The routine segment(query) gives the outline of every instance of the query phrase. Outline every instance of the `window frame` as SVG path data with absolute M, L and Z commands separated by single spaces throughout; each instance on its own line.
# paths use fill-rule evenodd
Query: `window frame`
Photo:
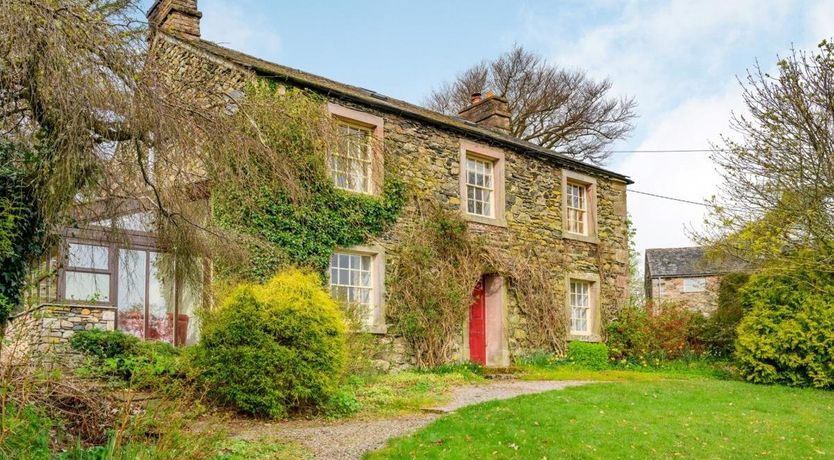
M 119 331 L 119 311 L 118 307 L 119 291 L 118 287 L 119 277 L 119 250 L 131 250 L 144 251 L 146 259 L 144 324 L 142 340 L 152 341 L 147 336 L 149 319 L 148 278 L 151 269 L 148 265 L 151 251 L 160 255 L 166 252 L 152 232 L 145 232 L 138 230 L 120 230 L 117 234 L 111 226 L 93 225 L 79 228 L 68 228 L 63 231 L 58 251 L 60 260 L 57 275 L 58 302 L 71 305 L 105 308 L 114 312 L 113 328 Z M 108 302 L 98 301 L 93 302 L 66 298 L 66 271 L 88 271 L 97 269 L 78 269 L 68 265 L 68 256 L 69 244 L 78 244 L 102 247 L 108 250 L 108 269 L 95 271 L 110 275 L 110 293 Z M 181 310 L 185 288 L 181 281 L 174 279 L 174 305 L 173 312 L 175 323 L 171 344 L 177 346 L 180 335 L 175 321 Z M 210 269 L 207 265 L 204 277 L 210 276 Z M 113 216 L 113 220 L 135 213 Z M 203 307 L 207 303 L 204 298 L 201 303 Z M 189 331 L 185 331 L 186 339 Z M 192 312 L 191 318 L 196 319 Z M 205 260 L 205 264 L 211 263 Z M 184 339 L 182 345 L 186 345 Z
M 597 228 L 597 179 L 593 177 L 563 168 L 562 173 L 561 201 L 562 213 L 562 237 L 591 243 L 598 243 Z M 572 232 L 569 227 L 568 190 L 571 185 L 585 188 L 585 196 L 584 233 Z
M 701 293 L 706 292 L 707 288 L 707 277 L 684 277 L 682 283 L 682 293 Z M 693 289 L 687 287 L 687 281 L 695 281 L 700 280 L 703 286 L 699 289 Z
M 334 184 L 337 189 L 350 193 L 378 196 L 382 193 L 384 174 L 384 157 L 383 153 L 384 137 L 384 119 L 379 116 L 342 106 L 328 101 L 327 108 L 329 113 L 336 123 L 360 129 L 366 130 L 370 133 L 368 145 L 368 154 L 370 162 L 370 169 L 368 177 L 368 187 L 366 191 L 362 191 L 339 187 Z M 327 167 L 332 179 L 332 156 L 328 151 L 327 160 Z
M 385 254 L 384 249 L 379 246 L 355 246 L 347 248 L 338 247 L 332 251 L 331 256 L 335 254 L 342 254 L 364 256 L 371 256 L 370 275 L 371 290 L 370 294 L 371 306 L 367 320 L 362 323 L 363 329 L 367 332 L 383 334 L 388 330 L 385 321 L 385 307 L 384 302 L 385 296 L 384 292 L 385 282 Z M 328 266 L 327 278 L 328 290 L 331 296 L 333 287 L 331 275 L 331 267 Z
M 591 341 L 595 342 L 602 341 L 600 327 L 601 327 L 600 286 L 600 276 L 595 273 L 570 273 L 565 276 L 564 287 L 565 291 L 565 310 L 567 322 L 567 331 L 569 340 Z M 587 319 L 588 325 L 587 331 L 577 331 L 573 330 L 572 318 L 571 285 L 575 282 L 582 282 L 588 284 L 589 302 Z
M 490 219 L 494 219 L 496 206 L 495 201 L 495 164 L 493 160 L 476 155 L 471 153 L 467 153 L 464 164 L 466 169 L 463 172 L 466 185 L 466 194 L 461 198 L 466 200 L 466 212 L 471 215 L 479 218 Z M 488 204 L 488 214 L 480 214 L 469 210 L 469 189 L 479 189 L 489 194 L 488 202 L 485 200 L 481 200 L 482 204 Z M 470 171 L 469 166 L 470 161 L 484 166 L 484 171 L 482 175 L 485 183 L 488 177 L 492 186 L 474 184 L 469 182 L 469 175 Z
M 105 306 L 114 305 L 116 292 L 115 287 L 115 265 L 110 244 L 106 244 L 100 241 L 77 239 L 79 238 L 68 238 L 60 245 L 59 254 L 60 266 L 58 284 L 59 300 L 77 303 L 81 305 Z M 66 295 L 66 283 L 67 272 L 92 274 L 107 275 L 109 279 L 108 288 L 108 298 L 106 301 L 96 300 L 68 299 Z M 106 249 L 107 253 L 107 268 L 102 269 L 70 265 L 70 245 L 78 245 L 98 247 Z
M 485 145 L 462 139 L 460 143 L 459 164 L 459 199 L 461 212 L 467 221 L 502 227 L 507 227 L 505 212 L 505 170 L 506 166 L 505 155 L 503 151 Z M 486 216 L 470 213 L 468 209 L 468 161 L 470 157 L 475 160 L 492 163 L 492 179 L 491 216 Z

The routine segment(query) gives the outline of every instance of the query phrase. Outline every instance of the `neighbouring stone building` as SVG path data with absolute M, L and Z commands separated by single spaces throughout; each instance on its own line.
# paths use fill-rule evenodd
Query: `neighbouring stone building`
M 340 126 L 362 142 L 348 150 L 331 153 L 330 166 L 335 186 L 355 193 L 377 195 L 384 175 L 397 174 L 414 195 L 432 198 L 448 209 L 460 211 L 469 222 L 470 230 L 485 236 L 491 245 L 505 251 L 539 255 L 553 263 L 549 270 L 565 316 L 565 333 L 569 340 L 603 341 L 603 320 L 626 302 L 628 276 L 626 186 L 632 182 L 625 176 L 509 136 L 508 101 L 495 95 L 473 95 L 472 104 L 457 117 L 446 116 L 363 88 L 350 86 L 243 54 L 200 38 L 199 23 L 201 17 L 196 0 L 156 0 L 147 16 L 156 29 L 150 43 L 154 58 L 170 66 L 173 75 L 201 72 L 230 94 L 240 92 L 246 80 L 265 77 L 278 84 L 310 90 L 326 97 L 329 111 Z M 82 326 L 119 329 L 146 338 L 186 345 L 195 341 L 200 331 L 193 313 L 201 296 L 155 272 L 154 261 L 158 250 L 152 233 L 143 228 L 141 215 L 118 216 L 130 231 L 128 240 L 103 245 L 91 236 L 100 228 L 67 233 L 64 248 L 51 261 L 59 271 L 54 299 L 66 309 L 42 308 L 69 317 L 42 322 L 51 341 L 59 342 L 78 329 L 76 312 L 99 310 L 95 324 Z M 485 272 L 479 287 L 473 286 L 474 299 L 468 323 L 462 325 L 458 357 L 497 367 L 509 365 L 513 357 L 532 350 L 527 338 L 528 319 L 501 275 Z M 407 204 L 398 221 L 378 239 L 362 247 L 337 248 L 331 259 L 330 282 L 333 293 L 363 304 L 370 310 L 367 327 L 373 333 L 386 334 L 385 296 L 386 258 L 396 257 L 397 244 L 402 233 L 418 216 L 413 206 Z M 123 279 L 138 276 L 143 292 L 120 287 Z M 394 337 L 383 340 L 402 350 Z M 379 149 L 369 148 L 370 143 L 383 146 Z
M 646 297 L 656 303 L 669 302 L 680 303 L 690 309 L 708 315 L 717 309 L 718 290 L 721 277 L 730 272 L 747 271 L 747 265 L 739 260 L 715 260 L 706 256 L 704 247 L 686 247 L 684 248 L 646 249 L 644 278 Z

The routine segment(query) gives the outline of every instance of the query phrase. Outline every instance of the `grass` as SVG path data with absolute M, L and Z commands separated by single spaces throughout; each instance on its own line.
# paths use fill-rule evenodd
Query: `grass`
M 230 438 L 220 447 L 219 452 L 215 455 L 214 460 L 290 460 L 313 459 L 312 455 L 299 446 L 266 438 L 251 440 L 238 439 Z
M 834 394 L 817 390 L 762 386 L 732 381 L 690 379 L 671 381 L 624 381 L 616 383 L 600 383 L 472 406 L 440 419 L 412 436 L 393 440 L 385 449 L 368 455 L 369 459 L 441 458 L 445 459 L 636 458 L 748 458 L 763 457 L 786 458 L 820 458 L 834 456 Z
M 734 373 L 729 363 L 715 362 L 708 362 L 703 360 L 681 361 L 674 361 L 660 362 L 651 366 L 642 366 L 630 364 L 615 364 L 611 368 L 602 370 L 593 370 L 580 366 L 567 363 L 561 363 L 543 366 L 529 365 L 520 367 L 519 378 L 526 380 L 579 380 L 602 381 L 658 381 L 670 379 L 730 379 Z
M 456 386 L 483 382 L 484 378 L 477 373 L 464 368 L 448 369 L 448 371 L 441 369 L 435 372 L 424 372 L 408 371 L 395 374 L 388 374 L 369 377 L 352 377 L 343 389 L 354 396 L 359 405 L 358 416 L 370 417 L 394 415 L 417 411 L 424 407 L 442 404 L 448 401 L 450 389 Z

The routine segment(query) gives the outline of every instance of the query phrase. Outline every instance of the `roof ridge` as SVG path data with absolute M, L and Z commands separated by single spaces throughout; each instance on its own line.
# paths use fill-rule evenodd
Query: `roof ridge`
M 343 83 L 298 69 L 268 61 L 215 43 L 201 38 L 195 39 L 167 31 L 156 31 L 159 35 L 170 38 L 183 45 L 190 46 L 236 65 L 251 69 L 261 73 L 296 81 L 328 92 L 335 93 L 349 99 L 355 99 L 366 105 L 374 105 L 383 110 L 392 111 L 428 122 L 445 126 L 449 128 L 466 132 L 476 137 L 485 138 L 494 142 L 554 159 L 579 170 L 584 170 L 611 177 L 629 184 L 634 183 L 628 176 L 571 157 L 563 153 L 554 151 L 513 136 L 501 134 L 458 117 L 447 115 L 398 99 L 386 96 L 371 90 Z

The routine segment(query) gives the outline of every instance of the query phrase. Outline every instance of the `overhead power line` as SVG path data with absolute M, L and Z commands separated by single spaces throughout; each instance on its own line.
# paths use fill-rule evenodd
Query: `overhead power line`
M 706 207 L 711 207 L 708 204 L 674 197 L 667 196 L 646 192 L 636 190 L 632 189 L 627 189 L 628 192 L 630 192 L 662 199 L 685 203 L 695 205 Z
M 664 150 L 614 150 L 609 152 L 614 153 L 701 153 L 724 152 L 728 152 L 732 150 L 726 149 L 666 149 Z

